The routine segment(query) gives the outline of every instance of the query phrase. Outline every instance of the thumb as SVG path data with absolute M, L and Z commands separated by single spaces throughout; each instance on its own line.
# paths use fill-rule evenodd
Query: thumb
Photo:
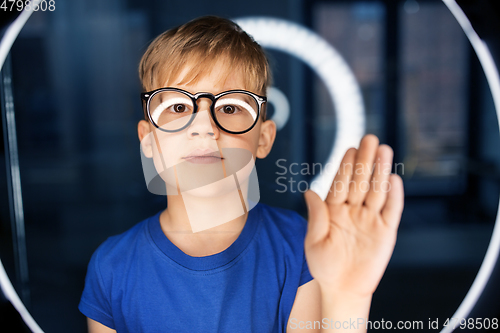
M 306 238 L 306 242 L 310 242 L 315 243 L 321 240 L 326 237 L 329 231 L 329 215 L 326 203 L 314 192 L 309 190 L 304 194 L 305 198 L 308 209 L 308 228 Z

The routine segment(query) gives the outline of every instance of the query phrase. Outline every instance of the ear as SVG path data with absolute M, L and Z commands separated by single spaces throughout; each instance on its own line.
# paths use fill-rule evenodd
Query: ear
M 271 120 L 266 120 L 261 124 L 259 142 L 258 148 L 256 154 L 257 158 L 264 158 L 268 155 L 271 150 L 272 146 L 273 146 L 276 135 L 276 124 Z
M 145 120 L 141 120 L 138 124 L 138 135 L 141 145 L 142 150 L 144 154 L 147 158 L 152 158 L 153 156 L 153 149 L 151 137 L 150 132 L 151 134 L 151 129 L 149 124 L 150 123 Z

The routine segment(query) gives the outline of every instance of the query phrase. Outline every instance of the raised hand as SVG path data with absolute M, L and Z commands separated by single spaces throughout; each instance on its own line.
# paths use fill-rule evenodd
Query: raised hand
M 396 240 L 396 235 L 402 212 L 404 199 L 402 179 L 397 175 L 391 173 L 393 150 L 388 145 L 380 145 L 376 135 L 366 135 L 361 141 L 359 149 L 352 148 L 346 152 L 325 202 L 315 193 L 311 191 L 306 192 L 305 196 L 309 212 L 309 223 L 305 241 L 305 252 L 310 272 L 319 284 L 323 294 L 334 295 L 351 295 L 355 297 L 371 299 L 371 296 L 377 287 L 391 257 Z

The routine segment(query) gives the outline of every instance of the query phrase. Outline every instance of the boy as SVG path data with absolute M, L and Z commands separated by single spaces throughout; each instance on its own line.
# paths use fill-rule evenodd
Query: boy
M 215 17 L 203 17 L 166 32 L 154 40 L 141 60 L 139 72 L 144 91 L 143 97 L 146 120 L 139 121 L 138 132 L 143 154 L 151 159 L 166 185 L 168 208 L 122 234 L 108 239 L 94 254 L 89 265 L 85 287 L 79 308 L 88 318 L 89 332 L 295 332 L 303 328 L 309 332 L 325 331 L 336 327 L 351 332 L 363 332 L 367 330 L 362 323 L 368 316 L 372 295 L 382 276 L 392 253 L 403 206 L 403 189 L 400 177 L 391 174 L 392 150 L 372 135 L 365 136 L 357 149 L 347 150 L 328 196 L 324 202 L 312 191 L 305 194 L 310 219 L 307 225 L 298 214 L 253 203 L 247 193 L 252 179 L 253 158 L 265 158 L 273 146 L 276 130 L 273 122 L 265 119 L 265 92 L 270 79 L 270 71 L 263 51 L 256 42 L 231 21 Z

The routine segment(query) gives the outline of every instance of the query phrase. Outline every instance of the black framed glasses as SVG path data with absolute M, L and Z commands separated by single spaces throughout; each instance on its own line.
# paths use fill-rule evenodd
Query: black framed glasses
M 163 131 L 168 132 L 178 132 L 188 127 L 193 121 L 198 110 L 197 100 L 201 98 L 206 98 L 211 100 L 210 112 L 215 123 L 218 127 L 226 132 L 233 134 L 242 134 L 251 130 L 256 124 L 261 113 L 262 105 L 267 102 L 267 98 L 244 90 L 229 90 L 215 95 L 205 92 L 201 92 L 193 94 L 181 89 L 167 87 L 154 90 L 150 92 L 141 93 L 141 98 L 145 103 L 148 118 L 154 126 Z

